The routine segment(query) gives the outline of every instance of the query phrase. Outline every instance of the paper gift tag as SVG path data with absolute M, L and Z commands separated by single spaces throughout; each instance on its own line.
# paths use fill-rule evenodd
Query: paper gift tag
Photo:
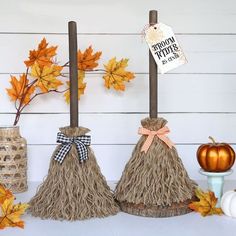
M 177 41 L 173 31 L 172 28 L 162 23 L 159 23 L 149 27 L 145 32 L 145 39 L 149 46 L 151 52 L 158 66 L 159 71 L 163 74 L 179 66 L 187 63 L 186 57 L 185 56 L 178 42 Z

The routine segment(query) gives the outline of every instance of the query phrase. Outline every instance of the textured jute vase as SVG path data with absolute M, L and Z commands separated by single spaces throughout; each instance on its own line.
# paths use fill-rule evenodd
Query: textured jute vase
M 5 187 L 9 189 L 14 193 L 18 193 L 26 191 L 28 187 L 27 186 L 27 145 L 26 141 L 20 134 L 19 127 L 14 126 L 6 127 L 0 127 L 0 183 L 4 185 Z
M 132 154 L 131 158 L 126 165 L 121 178 L 116 187 L 115 196 L 120 205 L 122 211 L 136 215 L 152 217 L 168 217 L 185 214 L 191 212 L 187 205 L 196 198 L 194 192 L 197 185 L 194 181 L 190 179 L 181 160 L 178 155 L 177 151 L 174 147 L 170 148 L 160 139 L 156 135 L 147 153 L 142 152 L 141 149 L 148 136 L 143 135 L 140 138 Z M 165 126 L 167 122 L 164 118 L 146 118 L 141 121 L 142 126 L 147 129 L 152 131 L 156 131 Z

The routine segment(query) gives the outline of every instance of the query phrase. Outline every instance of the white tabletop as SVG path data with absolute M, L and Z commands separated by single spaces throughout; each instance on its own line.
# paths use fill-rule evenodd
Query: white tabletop
M 63 221 L 63 222 L 51 220 L 42 220 L 38 218 L 35 218 L 28 214 L 23 217 L 25 224 L 25 229 L 15 228 L 9 228 L 0 231 L 0 236 L 78 236 L 83 235 L 90 236 L 139 236 L 143 235 L 148 236 L 167 236 L 172 235 L 176 236 L 180 235 L 183 236 L 206 235 L 223 236 L 234 235 L 236 227 L 236 220 L 225 216 L 216 216 L 202 217 L 198 214 L 193 212 L 189 214 L 175 217 L 165 218 L 151 218 L 135 216 L 120 212 L 115 216 L 108 217 L 103 219 L 92 219 L 83 221 L 69 222 Z M 18 201 L 24 202 L 29 200 L 34 194 L 38 183 L 30 183 L 28 192 L 16 195 Z M 235 181 L 226 182 L 225 187 L 226 191 L 235 187 Z M 199 183 L 201 187 L 205 187 L 206 181 Z

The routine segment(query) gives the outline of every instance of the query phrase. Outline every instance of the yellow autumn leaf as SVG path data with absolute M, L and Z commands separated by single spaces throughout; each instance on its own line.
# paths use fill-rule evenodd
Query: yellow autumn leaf
M 199 200 L 200 201 L 195 201 L 189 204 L 189 208 L 195 211 L 200 213 L 203 216 L 213 215 L 215 214 L 219 215 L 223 214 L 221 208 L 217 208 L 216 206 L 217 202 L 217 198 L 215 196 L 214 192 L 209 191 L 205 192 L 204 192 L 200 189 L 196 189 L 195 192 L 196 196 Z
M 15 205 L 13 204 L 14 200 L 14 197 L 13 197 L 9 199 L 6 199 L 2 205 L 0 206 L 1 208 L 0 227 L 0 229 L 4 229 L 6 227 L 17 227 L 24 228 L 24 223 L 20 218 L 21 215 L 24 214 L 25 210 L 27 209 L 29 205 L 27 204 L 22 204 L 20 203 Z
M 59 86 L 63 85 L 63 84 L 57 77 L 61 75 L 61 71 L 63 68 L 63 67 L 56 65 L 46 66 L 40 67 L 37 63 L 33 65 L 31 71 L 31 76 L 37 79 L 37 81 L 36 86 L 40 88 L 42 92 L 46 93 L 50 90 L 53 90 L 58 89 Z
M 85 73 L 84 71 L 79 70 L 78 73 L 78 99 L 80 99 L 80 96 L 84 94 L 84 91 L 86 87 L 86 83 L 84 83 Z M 64 94 L 65 100 L 69 105 L 70 99 L 70 90 L 68 89 Z M 70 84 L 68 80 L 67 82 L 68 88 L 70 88 Z
M 105 82 L 105 87 L 109 89 L 112 87 L 116 90 L 124 91 L 125 89 L 125 82 L 129 82 L 131 80 L 135 78 L 134 73 L 130 72 L 131 71 L 126 71 L 126 67 L 128 66 L 128 59 L 122 59 L 119 61 L 117 61 L 115 57 L 109 60 L 109 61 L 104 67 L 106 72 L 103 78 Z
M 9 199 L 13 197 L 13 195 L 11 191 L 7 189 L 1 184 L 0 185 L 0 204 L 3 204 L 6 199 Z

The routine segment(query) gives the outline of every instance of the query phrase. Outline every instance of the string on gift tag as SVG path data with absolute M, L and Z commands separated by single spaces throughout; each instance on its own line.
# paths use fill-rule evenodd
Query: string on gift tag
M 147 29 L 152 25 L 148 23 L 149 24 L 145 24 L 141 32 L 141 36 L 142 44 L 145 39 Z

